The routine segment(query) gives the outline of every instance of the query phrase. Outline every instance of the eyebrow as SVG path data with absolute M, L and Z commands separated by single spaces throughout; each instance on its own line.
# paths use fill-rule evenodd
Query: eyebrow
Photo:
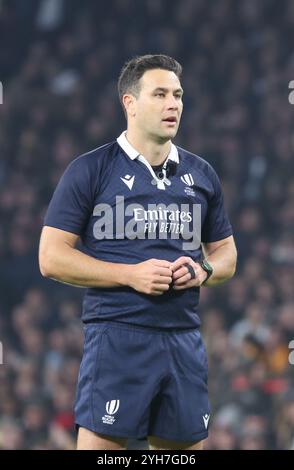
M 164 87 L 157 87 L 157 88 L 153 90 L 154 92 L 159 91 L 165 92 L 165 93 L 169 91 L 169 89 Z M 174 90 L 174 93 L 179 93 L 179 91 L 182 95 L 184 92 L 182 88 L 177 88 L 179 89 Z

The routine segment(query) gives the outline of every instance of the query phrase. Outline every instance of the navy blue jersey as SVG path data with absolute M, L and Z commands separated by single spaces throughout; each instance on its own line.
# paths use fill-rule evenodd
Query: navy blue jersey
M 201 259 L 201 243 L 214 242 L 232 235 L 232 229 L 224 208 L 222 192 L 218 178 L 212 167 L 202 158 L 173 145 L 163 170 L 159 173 L 154 171 L 150 165 L 128 142 L 123 133 L 116 141 L 109 143 L 77 158 L 68 166 L 55 191 L 46 215 L 44 225 L 64 230 L 80 236 L 85 253 L 97 259 L 109 262 L 133 264 L 153 258 L 164 259 L 172 262 L 181 256 L 189 256 L 195 261 Z M 117 321 L 149 327 L 176 328 L 189 328 L 198 327 L 200 323 L 198 314 L 199 288 L 194 288 L 178 291 L 172 289 L 160 296 L 152 296 L 140 293 L 128 287 L 117 288 L 88 288 L 84 298 L 82 319 L 86 321 L 95 319 Z

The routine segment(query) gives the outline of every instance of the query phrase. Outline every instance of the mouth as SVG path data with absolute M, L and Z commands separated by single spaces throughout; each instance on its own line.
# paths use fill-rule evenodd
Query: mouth
M 176 125 L 177 123 L 177 118 L 174 116 L 170 116 L 172 117 L 169 117 L 165 119 L 161 120 L 164 122 L 170 125 Z

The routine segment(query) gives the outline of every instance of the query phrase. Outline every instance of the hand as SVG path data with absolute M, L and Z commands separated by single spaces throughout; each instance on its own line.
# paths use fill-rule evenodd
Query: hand
M 182 256 L 173 262 L 171 267 L 173 272 L 172 278 L 173 282 L 173 288 L 176 290 L 181 290 L 189 288 L 201 286 L 207 277 L 207 273 L 202 268 L 199 263 L 196 263 L 189 257 Z M 193 280 L 189 269 L 184 265 L 189 264 L 194 270 L 195 274 L 195 278 Z
M 129 286 L 139 292 L 155 296 L 161 295 L 168 290 L 170 285 L 172 282 L 172 277 L 171 262 L 165 260 L 151 259 L 131 266 L 130 264 L 130 273 Z

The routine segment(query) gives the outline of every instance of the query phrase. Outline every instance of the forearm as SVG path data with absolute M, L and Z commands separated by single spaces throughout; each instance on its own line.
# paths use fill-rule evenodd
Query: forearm
M 106 262 L 98 260 L 87 255 L 72 247 L 68 246 L 56 247 L 55 245 L 54 250 L 50 250 L 50 253 L 43 253 L 40 258 L 40 268 L 43 275 L 57 281 L 82 287 L 104 287 L 108 288 L 128 285 L 128 281 L 130 278 L 130 271 L 133 265 Z
M 204 249 L 205 258 L 206 258 L 213 269 L 213 273 L 212 275 L 205 284 L 207 286 L 213 286 L 222 283 L 231 278 L 234 274 L 236 269 L 237 253 L 235 246 L 232 249 L 232 245 L 225 244 L 217 248 L 213 251 L 208 251 Z

